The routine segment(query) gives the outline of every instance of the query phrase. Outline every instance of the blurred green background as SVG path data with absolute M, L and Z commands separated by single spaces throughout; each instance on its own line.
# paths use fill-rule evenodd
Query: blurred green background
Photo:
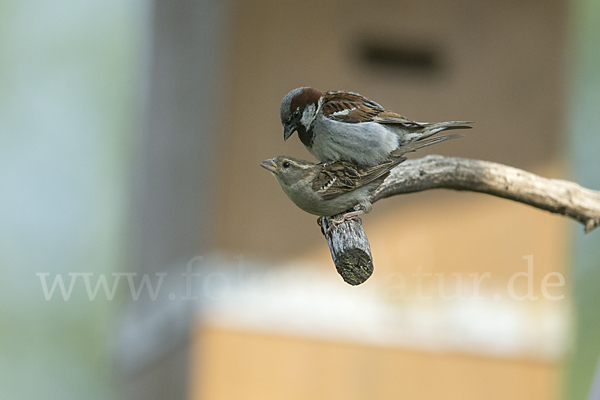
M 63 274 L 68 288 L 68 272 L 109 273 L 123 268 L 123 240 L 126 233 L 133 137 L 139 117 L 140 92 L 144 82 L 140 66 L 146 43 L 149 3 L 135 0 L 69 1 L 3 0 L 0 6 L 0 271 L 0 399 L 106 399 L 115 397 L 114 357 L 111 350 L 117 312 L 122 303 L 118 298 L 111 302 L 101 295 L 94 301 L 89 300 L 82 285 L 76 284 L 68 302 L 59 295 L 45 301 L 38 273 L 48 273 L 49 286 L 56 274 Z
M 575 0 L 572 4 L 571 25 L 570 74 L 569 128 L 573 179 L 584 187 L 600 189 L 600 13 L 600 2 L 593 0 Z M 576 304 L 575 336 L 572 358 L 568 364 L 564 399 L 587 399 L 596 370 L 600 379 L 600 242 L 597 232 L 587 235 L 577 228 L 574 239 L 573 256 L 574 297 Z M 600 382 L 596 382 L 597 387 L 596 396 L 600 396 Z

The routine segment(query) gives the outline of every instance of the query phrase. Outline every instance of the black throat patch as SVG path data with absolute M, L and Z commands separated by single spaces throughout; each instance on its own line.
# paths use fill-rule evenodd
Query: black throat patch
M 312 129 L 312 128 L 307 131 L 305 127 L 301 124 L 299 126 L 298 124 L 297 132 L 300 139 L 303 144 L 307 147 L 312 148 L 314 140 L 314 133 Z

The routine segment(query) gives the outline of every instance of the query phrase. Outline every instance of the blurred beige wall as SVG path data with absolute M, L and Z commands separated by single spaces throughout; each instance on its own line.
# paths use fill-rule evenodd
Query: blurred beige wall
M 270 399 L 287 400 L 314 399 L 343 400 L 374 399 L 517 400 L 554 399 L 559 382 L 558 366 L 553 363 L 544 363 L 521 359 L 497 359 L 461 354 L 445 354 L 425 353 L 395 348 L 376 348 L 345 343 L 337 343 L 214 329 L 199 329 L 198 338 L 204 340 L 205 345 L 196 347 L 195 359 L 203 358 L 210 368 L 200 368 L 191 389 L 191 399 L 232 399 L 261 400 Z

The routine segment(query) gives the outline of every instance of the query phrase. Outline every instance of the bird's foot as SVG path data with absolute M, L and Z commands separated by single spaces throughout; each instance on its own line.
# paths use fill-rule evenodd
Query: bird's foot
M 362 210 L 355 210 L 357 211 L 348 212 L 344 214 L 338 219 L 334 218 L 329 221 L 329 227 L 326 229 L 325 234 L 326 235 L 331 232 L 334 228 L 346 221 L 353 220 L 358 220 L 359 215 L 363 214 L 365 212 Z

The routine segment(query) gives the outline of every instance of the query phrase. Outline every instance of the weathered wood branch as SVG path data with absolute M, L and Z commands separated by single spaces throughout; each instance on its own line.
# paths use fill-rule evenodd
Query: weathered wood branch
M 373 272 L 373 265 L 369 242 L 364 231 L 360 217 L 355 218 L 357 219 L 342 222 L 327 234 L 325 229 L 329 226 L 331 218 L 324 218 L 321 227 L 322 232 L 326 237 L 334 263 L 338 272 L 342 277 L 344 281 L 352 285 L 359 285 L 368 279 Z
M 391 171 L 390 175 L 372 196 L 371 203 L 387 197 L 433 189 L 449 189 L 484 193 L 523 203 L 550 212 L 564 215 L 582 223 L 587 234 L 600 225 L 600 192 L 587 189 L 573 182 L 561 180 L 544 178 L 519 169 L 491 162 L 433 155 L 418 159 L 408 160 Z M 358 221 L 346 221 L 332 229 L 326 236 L 336 267 L 346 282 L 355 285 L 362 283 L 370 276 L 373 266 L 369 244 L 359 219 Z M 360 254 L 360 257 L 352 258 L 353 254 Z M 360 251 L 368 255 L 366 259 Z
M 537 208 L 567 216 L 580 222 L 585 226 L 586 233 L 590 232 L 600 224 L 600 192 L 584 188 L 573 182 L 546 178 L 515 168 L 496 163 L 484 161 L 432 155 L 419 159 L 409 160 L 393 170 L 388 178 L 372 196 L 372 202 L 390 196 L 438 188 L 485 193 L 530 205 Z

